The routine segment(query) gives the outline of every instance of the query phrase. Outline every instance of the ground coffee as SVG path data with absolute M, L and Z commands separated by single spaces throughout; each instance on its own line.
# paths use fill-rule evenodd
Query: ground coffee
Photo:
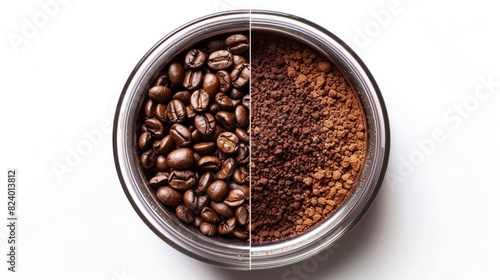
M 341 206 L 355 186 L 359 172 L 364 162 L 367 134 L 364 114 L 357 96 L 346 80 L 330 61 L 304 45 L 289 39 L 266 35 L 252 34 L 251 69 L 251 205 L 251 241 L 253 245 L 270 243 L 285 240 L 301 234 L 317 225 L 329 217 Z

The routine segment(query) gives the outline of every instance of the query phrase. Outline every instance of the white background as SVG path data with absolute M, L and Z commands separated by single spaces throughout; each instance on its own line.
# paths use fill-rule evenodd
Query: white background
M 41 7 L 50 0 L 0 1 L 0 115 L 1 125 L 0 186 L 0 225 L 0 279 L 94 279 L 117 280 L 144 279 L 385 279 L 420 279 L 441 280 L 500 279 L 499 257 L 500 245 L 499 197 L 500 115 L 500 15 L 493 1 L 438 1 L 421 0 L 333 1 L 327 8 L 319 1 L 245 1 L 241 0 L 167 1 L 95 1 L 62 0 L 48 13 Z M 215 268 L 192 259 L 178 252 L 159 239 L 138 217 L 125 197 L 118 179 L 113 160 L 110 124 L 122 88 L 132 69 L 149 48 L 169 32 L 187 22 L 213 12 L 235 8 L 255 8 L 276 10 L 291 13 L 313 21 L 330 30 L 352 47 L 368 66 L 380 86 L 388 108 L 392 133 L 392 146 L 387 178 L 371 210 L 362 221 L 325 260 L 312 259 L 295 265 L 265 271 L 237 272 Z M 18 273 L 8 272 L 6 262 L 7 168 L 18 169 Z M 78 147 L 87 152 L 78 159 L 67 160 Z M 67 166 L 62 174 L 53 168 L 59 164 Z M 480 80 L 490 80 L 489 91 Z M 93 134 L 94 142 L 90 143 L 86 134 Z

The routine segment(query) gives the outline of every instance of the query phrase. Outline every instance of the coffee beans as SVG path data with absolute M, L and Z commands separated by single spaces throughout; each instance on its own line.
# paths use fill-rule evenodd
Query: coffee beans
M 147 171 L 150 186 L 155 190 L 159 201 L 173 212 L 180 222 L 193 225 L 203 234 L 208 236 L 223 235 L 248 240 L 247 223 L 242 223 L 243 210 L 235 211 L 240 207 L 248 207 L 249 194 L 248 177 L 244 171 L 249 169 L 249 136 L 247 132 L 249 108 L 242 106 L 245 96 L 249 96 L 248 36 L 244 34 L 231 34 L 218 38 L 214 38 L 196 45 L 172 60 L 151 83 L 141 116 L 140 130 L 137 135 L 137 149 L 142 167 Z
M 188 148 L 178 148 L 169 153 L 167 157 L 166 158 L 166 163 L 170 168 L 175 169 L 186 169 L 190 168 L 195 165 L 194 164 L 195 162 L 193 150 L 192 150 Z
M 248 34 L 226 34 L 198 42 L 176 57 L 171 57 L 165 67 L 159 71 L 151 82 L 139 115 L 135 138 L 137 155 L 151 190 L 174 218 L 206 236 L 241 239 L 257 245 L 281 241 L 301 234 L 321 223 L 340 207 L 354 188 L 363 163 L 367 136 L 363 111 L 354 91 L 342 75 L 328 60 L 309 48 L 292 40 L 257 34 L 250 43 Z
M 231 53 L 229 51 L 225 50 L 219 50 L 214 52 L 209 56 L 207 66 L 214 70 L 221 70 L 226 69 L 232 66 L 233 64 L 233 57 Z
M 220 169 L 221 161 L 219 157 L 215 156 L 204 156 L 200 158 L 199 158 L 197 162 L 197 166 L 200 170 L 207 171 L 215 171 Z
M 202 85 L 204 72 L 202 71 L 204 70 L 194 70 L 190 69 L 185 72 L 184 79 L 182 84 L 185 88 L 189 90 L 193 90 L 198 88 Z
M 236 54 L 240 54 L 248 50 L 249 46 L 249 41 L 247 36 L 239 34 L 235 34 L 230 36 L 225 40 L 225 44 L 227 48 L 231 53 Z
M 168 87 L 159 85 L 161 86 L 156 86 L 152 87 L 149 91 L 149 96 L 153 102 L 166 102 L 170 101 L 172 97 L 172 93 L 170 89 Z
M 170 101 L 165 109 L 165 113 L 168 119 L 171 123 L 181 123 L 185 121 L 187 116 L 187 112 L 185 106 L 181 101 L 177 100 L 173 100 L 171 101 Z
M 194 124 L 197 130 L 203 135 L 209 135 L 213 133 L 216 127 L 216 121 L 212 114 L 208 113 L 203 113 L 205 114 L 196 115 L 195 119 L 194 120 Z
M 146 130 L 150 132 L 155 138 L 159 138 L 163 137 L 166 131 L 163 126 L 162 122 L 157 119 L 153 118 L 152 118 L 145 120 L 145 124 Z
M 244 63 L 239 65 L 232 71 L 230 75 L 231 75 L 232 83 L 235 88 L 241 88 L 245 86 L 248 82 L 250 78 L 250 65 L 246 63 Z
M 194 221 L 194 216 L 190 210 L 185 206 L 181 204 L 182 205 L 178 205 L 176 209 L 176 214 L 178 218 L 182 221 L 187 224 L 193 223 Z
M 160 187 L 157 191 L 157 196 L 160 201 L 167 206 L 171 206 L 172 207 L 176 206 L 180 204 L 182 200 L 182 197 L 180 193 L 172 188 L 168 186 L 163 186 L 165 187 Z
M 195 185 L 197 180 L 195 172 L 191 170 L 177 170 L 171 169 L 169 176 L 168 182 L 171 187 L 177 190 L 186 190 L 191 188 Z
M 171 64 L 170 64 L 167 71 L 168 71 L 168 76 L 171 84 L 176 87 L 181 85 L 184 79 L 184 72 L 185 72 L 184 68 L 181 63 L 175 62 Z
M 207 194 L 212 201 L 219 202 L 225 199 L 229 192 L 229 188 L 225 182 L 221 180 L 217 180 L 210 184 L 210 185 L 207 190 Z
M 239 142 L 239 138 L 233 133 L 229 132 L 223 132 L 218 136 L 217 141 L 217 145 L 222 152 L 227 154 L 231 154 L 233 153 L 237 150 Z
M 190 103 L 194 111 L 199 112 L 201 112 L 206 111 L 209 105 L 210 97 L 208 93 L 204 90 L 203 89 L 199 89 L 199 90 L 194 91 L 190 98 Z
M 197 49 L 192 49 L 187 52 L 187 53 L 185 57 L 185 64 L 187 68 L 194 69 L 198 69 L 202 67 L 205 63 L 207 57 L 205 53 Z
M 245 202 L 244 193 L 242 190 L 236 189 L 234 189 L 230 191 L 224 201 L 225 204 L 231 207 L 237 207 L 241 205 Z

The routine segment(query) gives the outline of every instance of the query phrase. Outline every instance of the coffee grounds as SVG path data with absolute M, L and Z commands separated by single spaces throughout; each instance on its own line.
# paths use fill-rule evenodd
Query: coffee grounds
M 301 234 L 319 224 L 338 210 L 354 188 L 360 171 L 364 162 L 367 136 L 365 118 L 361 105 L 355 93 L 343 76 L 329 60 L 304 45 L 289 39 L 266 35 L 252 34 L 251 71 L 252 69 L 251 92 L 252 99 L 251 110 L 251 241 L 253 245 L 272 243 L 288 239 Z

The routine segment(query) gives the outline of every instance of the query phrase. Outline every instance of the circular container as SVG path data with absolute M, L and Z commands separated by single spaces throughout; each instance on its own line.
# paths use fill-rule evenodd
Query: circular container
M 175 30 L 158 42 L 141 60 L 131 74 L 125 85 L 118 104 L 114 122 L 113 145 L 116 168 L 123 188 L 130 202 L 143 221 L 160 237 L 176 249 L 199 260 L 224 268 L 243 270 L 272 268 L 297 262 L 310 257 L 335 244 L 357 224 L 373 202 L 383 180 L 388 160 L 390 138 L 387 112 L 380 92 L 373 78 L 364 64 L 347 45 L 327 30 L 306 20 L 290 15 L 271 11 L 249 10 L 238 10 L 213 14 L 191 22 Z M 147 90 L 158 72 L 175 57 L 199 41 L 222 34 L 249 31 L 253 32 L 270 33 L 294 39 L 312 48 L 331 60 L 345 75 L 357 93 L 365 112 L 368 135 L 368 139 L 365 162 L 359 177 L 358 185 L 343 206 L 329 218 L 309 231 L 291 239 L 267 245 L 251 245 L 247 242 L 230 242 L 220 239 L 207 237 L 178 221 L 174 214 L 166 210 L 149 188 L 136 151 L 138 114 L 147 95 Z

